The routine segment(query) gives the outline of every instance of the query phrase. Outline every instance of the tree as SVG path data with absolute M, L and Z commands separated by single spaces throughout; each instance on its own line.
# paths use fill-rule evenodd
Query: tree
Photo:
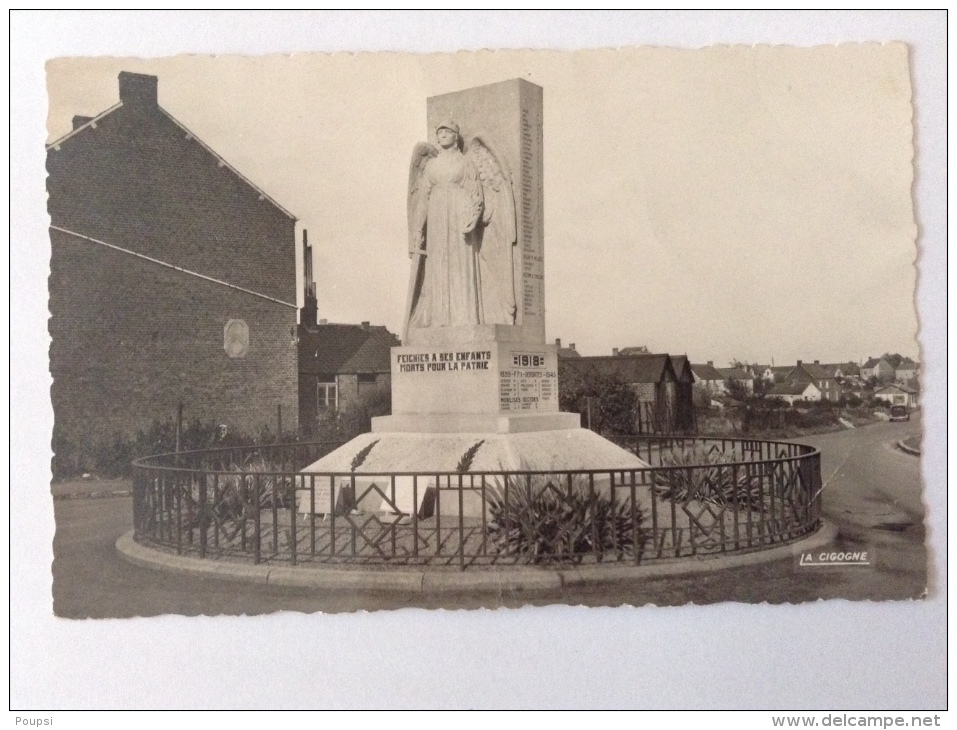
M 771 390 L 774 384 L 773 380 L 762 377 L 756 377 L 754 381 L 753 392 L 754 396 L 759 399 L 764 399 Z
M 729 379 L 725 381 L 726 392 L 728 396 L 737 401 L 741 402 L 745 402 L 751 395 L 743 381 L 734 379 Z
M 615 372 L 605 372 L 595 369 L 584 370 L 559 362 L 559 404 L 562 411 L 577 412 L 586 418 L 591 400 L 591 427 L 595 432 L 613 435 L 634 434 L 639 413 L 638 396 L 634 389 Z
M 905 358 L 898 353 L 884 353 L 882 356 L 895 370 L 899 367 L 901 363 Z

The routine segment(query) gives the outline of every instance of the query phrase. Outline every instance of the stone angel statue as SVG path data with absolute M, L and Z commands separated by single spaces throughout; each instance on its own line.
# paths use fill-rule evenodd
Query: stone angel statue
M 516 211 L 511 179 L 503 158 L 486 139 L 479 135 L 473 136 L 464 149 L 457 124 L 450 119 L 436 128 L 437 146 L 422 142 L 414 148 L 410 166 L 408 196 L 409 250 L 412 260 L 403 341 L 407 339 L 409 329 L 485 324 L 514 324 L 517 311 L 514 282 L 514 247 L 516 243 Z

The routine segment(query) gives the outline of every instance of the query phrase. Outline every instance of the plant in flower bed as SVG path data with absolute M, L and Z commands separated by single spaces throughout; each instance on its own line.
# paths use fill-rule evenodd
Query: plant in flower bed
M 260 513 L 274 508 L 287 510 L 292 504 L 294 487 L 292 477 L 278 477 L 271 472 L 280 470 L 278 466 L 270 463 L 261 457 L 257 457 L 226 469 L 214 475 L 206 474 L 207 508 L 204 521 L 199 512 L 199 487 L 195 483 L 189 491 L 189 496 L 194 502 L 194 512 L 190 519 L 190 526 L 207 527 L 214 521 L 223 526 L 228 539 L 235 537 L 246 521 L 254 519 L 257 503 Z
M 623 553 L 639 551 L 644 540 L 644 533 L 640 526 L 643 518 L 640 508 L 588 488 L 584 480 L 561 487 L 550 481 L 533 480 L 498 485 L 490 491 L 487 500 L 490 519 L 487 530 L 497 550 L 510 555 L 530 556 L 532 562 L 581 562 L 585 556 L 594 556 L 600 561 L 607 556 L 621 557 Z
M 764 510 L 766 497 L 762 492 L 760 479 L 749 479 L 746 466 L 741 465 L 734 467 L 729 465 L 737 459 L 732 455 L 696 447 L 673 451 L 661 457 L 661 469 L 654 472 L 654 490 L 659 497 L 682 504 L 692 501 L 706 502 L 716 505 Z

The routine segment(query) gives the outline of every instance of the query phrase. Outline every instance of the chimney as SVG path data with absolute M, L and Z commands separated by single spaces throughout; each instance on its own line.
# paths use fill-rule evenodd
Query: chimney
M 370 321 L 361 321 L 361 326 L 364 330 L 368 330 L 370 326 Z
M 814 364 L 816 365 L 820 365 L 820 361 L 818 360 L 814 360 Z
M 92 121 L 93 117 L 83 116 L 79 115 L 75 115 L 72 120 L 72 125 L 73 131 L 84 125 Z
M 802 366 L 802 360 L 797 360 L 796 363 L 797 366 Z
M 572 351 L 576 351 L 576 347 L 575 343 L 571 343 L 570 342 L 569 347 Z
M 315 328 L 317 324 L 317 313 L 318 305 L 316 293 L 316 286 L 313 278 L 312 259 L 312 250 L 308 242 L 307 230 L 303 229 L 303 257 L 304 301 L 300 316 L 300 324 L 310 328 Z
M 158 78 L 154 76 L 123 71 L 119 73 L 119 91 L 120 101 L 125 105 L 144 108 L 156 107 L 158 103 L 157 98 Z
M 324 325 L 328 324 L 328 320 L 326 319 L 319 319 L 318 324 L 320 325 Z
M 707 365 L 711 367 L 714 367 L 714 362 L 710 360 L 708 362 L 707 360 Z
M 619 348 L 613 348 L 612 351 L 612 355 L 614 356 L 618 356 L 619 354 Z
M 561 339 L 556 337 L 555 342 L 556 347 L 561 348 Z

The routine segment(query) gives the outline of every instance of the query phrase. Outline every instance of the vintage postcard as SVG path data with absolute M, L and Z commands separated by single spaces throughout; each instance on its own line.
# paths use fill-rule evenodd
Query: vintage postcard
M 919 467 L 921 388 L 915 305 L 912 109 L 905 45 L 850 44 L 808 49 L 782 47 L 407 55 L 60 59 L 47 64 L 50 107 L 47 159 L 51 246 L 50 319 L 56 510 L 55 612 L 63 616 L 116 615 L 114 587 L 73 580 L 86 556 L 70 545 L 71 523 L 105 511 L 114 516 L 117 570 L 143 581 L 177 579 L 195 607 L 195 576 L 247 578 L 231 609 L 249 614 L 296 606 L 337 611 L 408 605 L 463 607 L 555 602 L 594 605 L 920 598 L 928 588 Z M 151 605 L 131 598 L 130 615 L 182 611 L 173 594 Z
M 925 359 L 918 341 L 913 90 L 908 47 L 902 43 L 852 43 L 818 47 L 756 46 L 559 51 L 56 58 L 46 62 L 50 368 L 52 405 L 53 613 L 62 619 L 333 613 L 418 608 L 468 609 L 537 606 L 636 607 L 924 599 L 936 591 L 921 467 Z

